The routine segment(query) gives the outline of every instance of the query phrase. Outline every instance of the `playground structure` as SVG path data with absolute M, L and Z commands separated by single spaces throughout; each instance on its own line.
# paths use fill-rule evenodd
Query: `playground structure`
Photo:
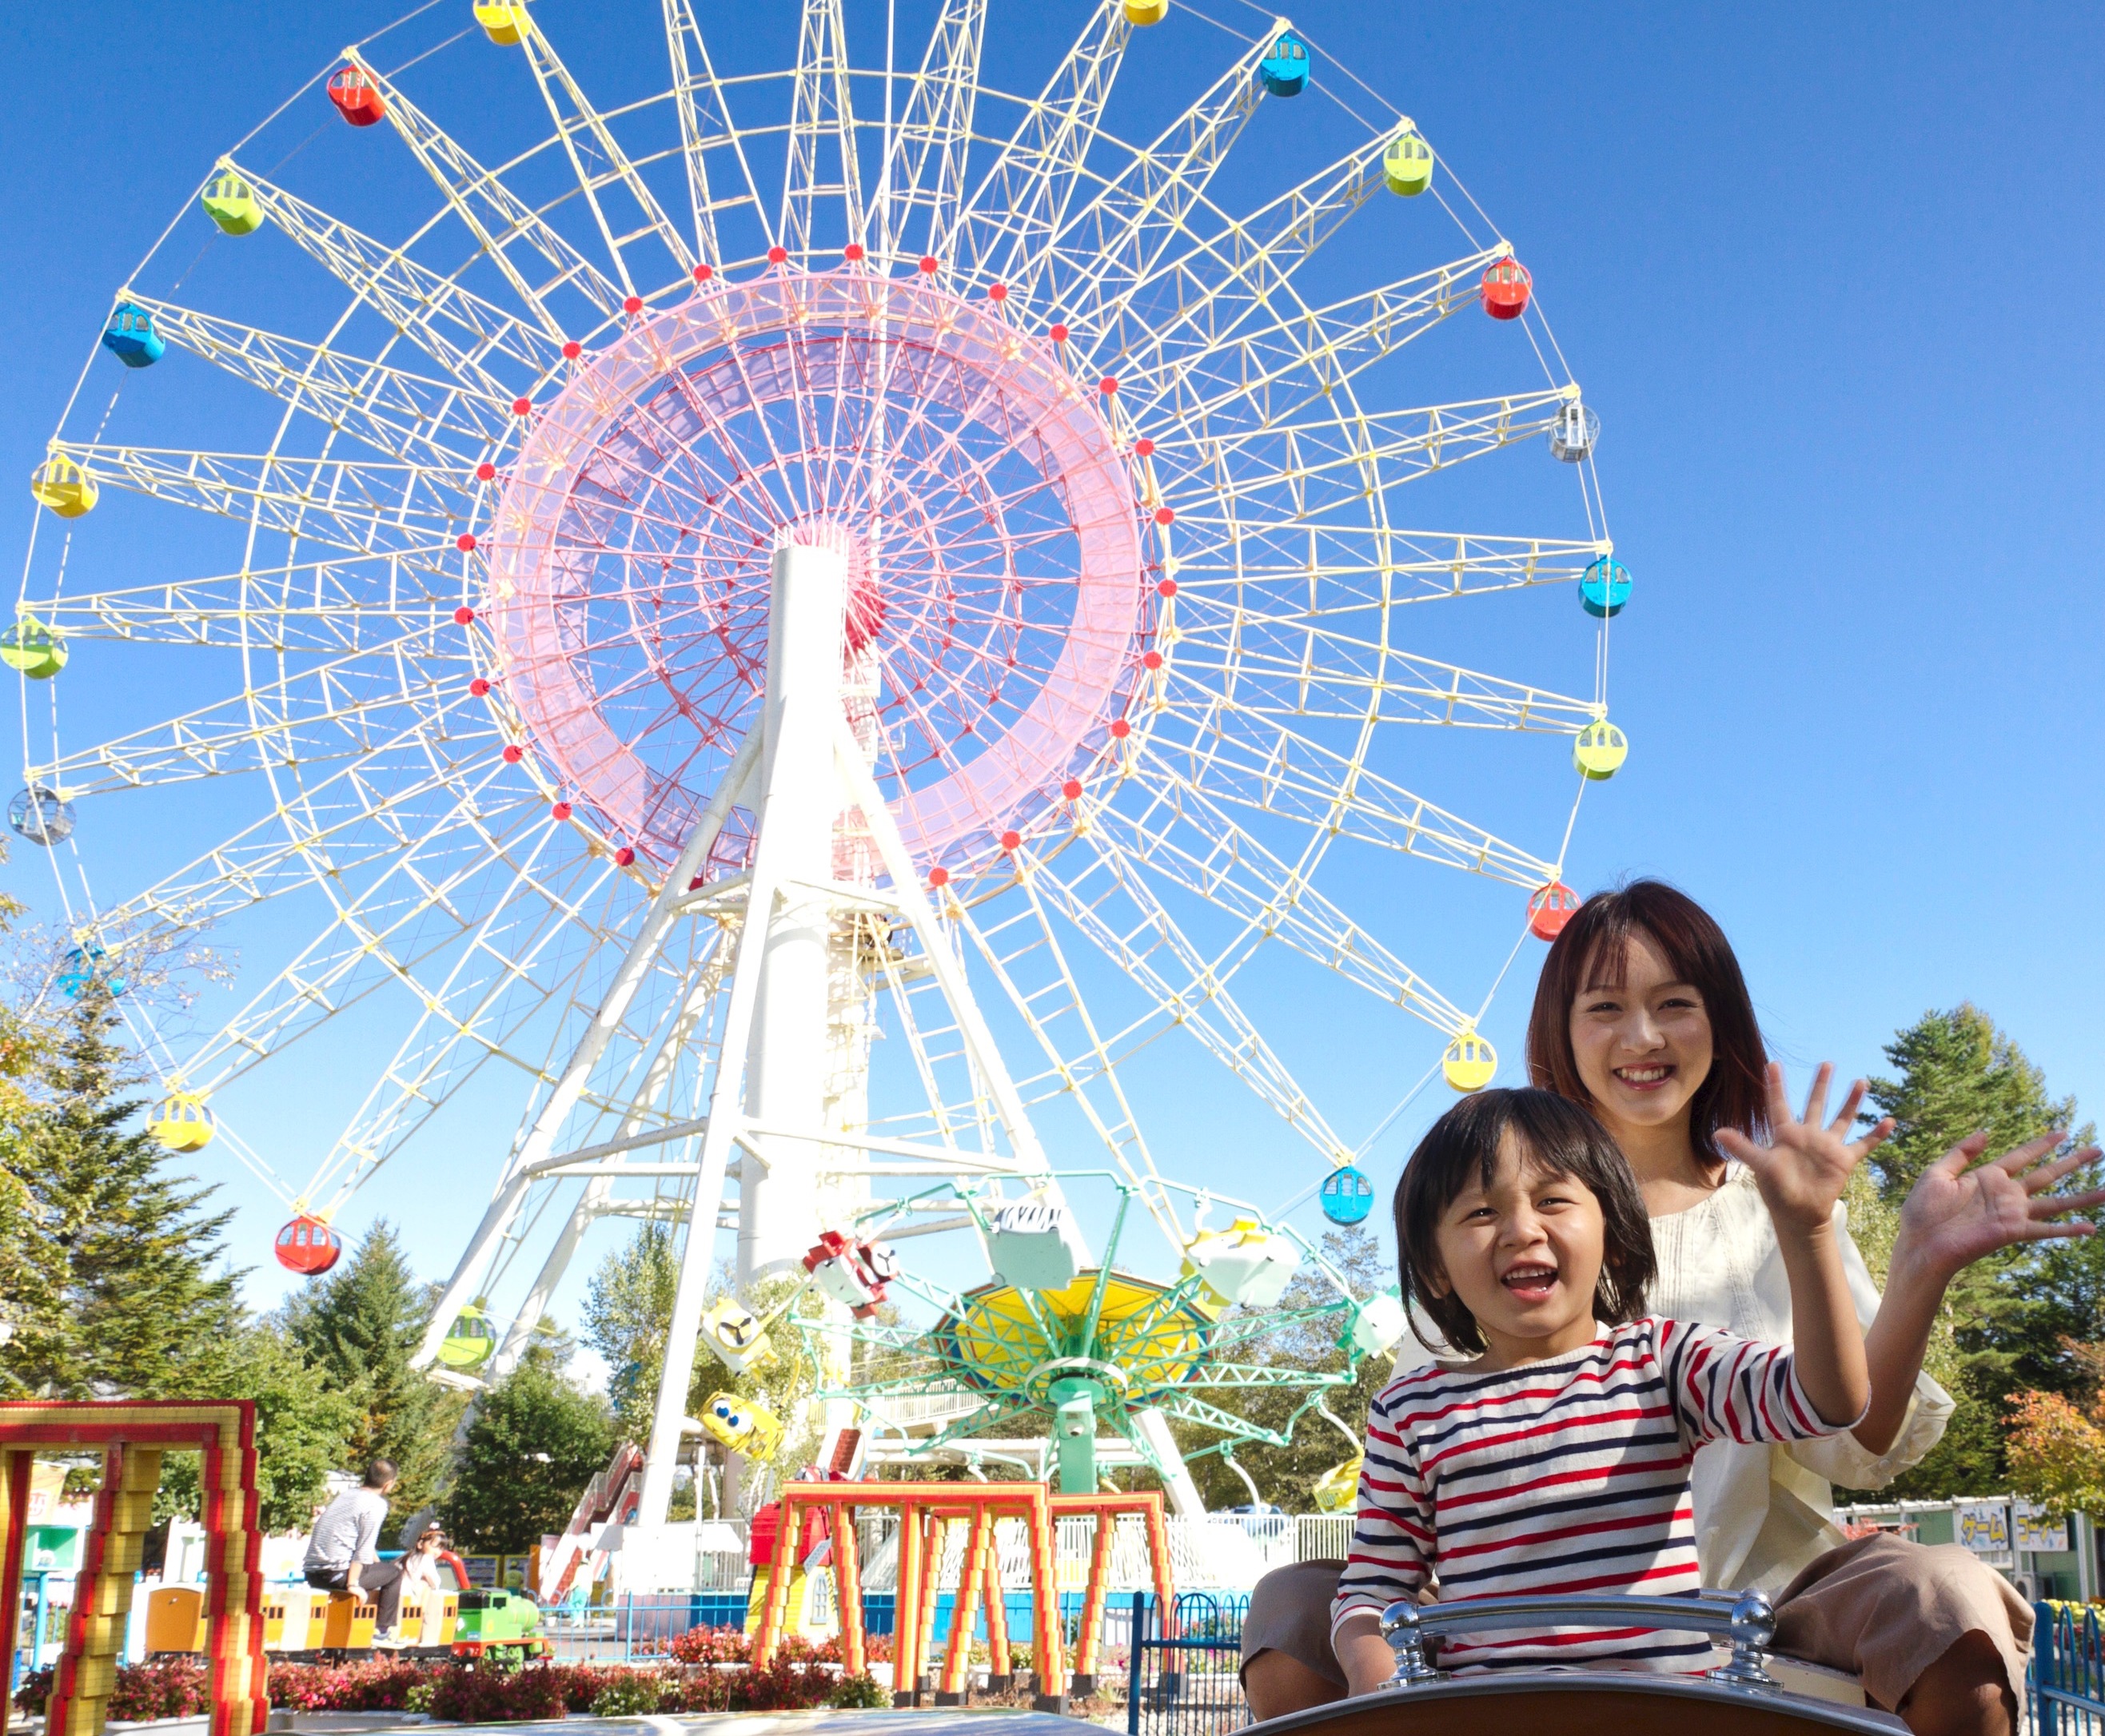
M 854 58 L 876 9 L 802 0 L 793 65 L 726 70 L 690 0 L 664 0 L 671 87 L 615 111 L 598 108 L 525 7 L 476 7 L 480 35 L 449 47 L 439 14 L 350 49 L 308 99 L 346 123 L 315 143 L 336 172 L 436 207 L 375 238 L 259 171 L 266 140 L 243 140 L 214 167 L 181 232 L 210 240 L 201 276 L 152 253 L 115 298 L 93 349 L 123 391 L 78 394 L 30 484 L 39 524 L 1 657 L 21 676 L 28 762 L 9 823 L 52 855 L 75 944 L 58 988 L 108 987 L 163 1078 L 152 1131 L 168 1149 L 238 1160 L 288 1209 L 276 1256 L 306 1276 L 336 1262 L 344 1207 L 488 1068 L 516 1070 L 528 1102 L 421 1350 L 435 1377 L 476 1388 L 508 1372 L 599 1224 L 674 1225 L 682 1265 L 649 1444 L 609 1497 L 632 1533 L 662 1524 L 682 1457 L 707 1435 L 758 1464 L 783 1424 L 731 1392 L 688 1414 L 696 1356 L 744 1368 L 768 1339 L 753 1287 L 786 1273 L 825 1296 L 827 1316 L 793 1328 L 816 1361 L 829 1426 L 868 1421 L 875 1463 L 1008 1450 L 994 1430 L 1027 1412 L 1050 1423 L 1063 1496 L 1144 1466 L 1187 1512 L 1197 1502 L 1169 1421 L 1211 1427 L 1216 1450 L 1279 1439 L 1208 1393 L 1298 1386 L 1298 1417 L 1401 1329 L 1393 1299 L 1356 1300 L 1275 1206 L 1209 1229 L 1205 1192 L 1165 1173 L 1127 1087 L 1137 1055 L 1172 1027 L 1219 1061 L 1307 1154 L 1306 1190 L 1340 1224 L 1365 1217 L 1372 1186 L 1235 991 L 1259 948 L 1287 949 L 1431 1028 L 1429 1079 L 1478 1089 L 1500 1064 L 1479 1028 L 1505 947 L 1553 936 L 1576 902 L 1560 877 L 1580 797 L 1629 752 L 1607 707 L 1610 623 L 1629 600 L 1593 469 L 1601 426 L 1556 352 L 1531 277 L 1406 115 L 1365 116 L 1330 95 L 1321 47 L 1286 21 L 1186 37 L 1183 0 L 1098 0 L 1034 98 L 985 81 L 985 0 L 941 0 L 929 38 Z M 394 1048 L 347 1124 L 312 1129 L 319 1161 L 298 1185 L 243 1134 L 244 1095 L 297 1039 L 334 1019 L 380 1022 Z M 281 899 L 312 910 L 315 930 L 228 1018 L 190 1034 L 163 1029 L 125 958 Z M 1341 847 L 1496 883 L 1480 983 L 1452 999 L 1402 961 L 1412 902 L 1362 922 L 1323 890 Z M 253 823 L 145 883 L 110 886 L 130 801 L 194 825 L 177 785 L 246 772 L 266 792 Z M 221 573 L 101 588 L 72 567 L 110 520 L 181 507 L 226 522 Z M 1411 636 L 1504 654 L 1469 600 L 1562 591 L 1578 697 L 1405 648 Z M 1548 512 L 1527 491 L 1576 480 L 1554 534 L 1410 528 L 1440 474 L 1507 452 L 1516 516 Z M 187 708 L 102 740 L 59 736 L 61 697 L 125 670 Z M 1352 219 L 1424 264 L 1336 299 L 1308 297 L 1309 261 Z M 545 105 L 552 132 L 492 170 L 425 103 Z M 1500 736 L 1531 849 L 1461 815 L 1504 781 L 1436 743 Z M 1265 1334 L 1327 1323 L 1344 1372 L 1285 1372 L 1261 1354 Z M 1442 378 L 1486 376 L 1482 395 L 1383 408 L 1437 346 Z M 1240 147 L 1278 190 L 1231 210 L 1221 172 Z M 267 412 L 253 453 L 207 417 Z M 719 1230 L 735 1233 L 733 1293 L 713 1293 Z M 1108 1230 L 1070 1191 L 1115 1191 Z
M 0 1507 L 7 1513 L 7 1534 L 0 1557 L 0 1609 L 19 1612 L 32 1462 L 37 1450 L 100 1448 L 103 1453 L 102 1484 L 45 1717 L 51 1736 L 101 1736 L 131 1604 L 144 1533 L 148 1529 L 165 1453 L 194 1449 L 201 1457 L 200 1484 L 209 1551 L 203 1613 L 212 1700 L 211 1736 L 259 1736 L 267 1721 L 261 1582 L 258 1571 L 254 1406 L 249 1402 L 199 1403 L 179 1401 L 17 1402 L 0 1404 Z M 10 1702 L 0 1697 L 0 1736 L 6 1736 Z
M 1048 1494 L 1043 1483 L 957 1484 L 864 1482 L 785 1485 L 765 1601 L 753 1644 L 754 1666 L 766 1668 L 785 1630 L 798 1546 L 807 1512 L 824 1515 L 839 1613 L 843 1668 L 860 1674 L 868 1667 L 856 1512 L 873 1509 L 897 1513 L 899 1546 L 892 1674 L 895 1704 L 921 1706 L 932 1689 L 922 1671 L 932 1640 L 937 1567 L 946 1526 L 966 1525 L 963 1570 L 932 1693 L 936 1705 L 962 1704 L 974 1626 L 984 1609 L 993 1682 L 1004 1686 L 1012 1676 L 1004 1595 L 993 1546 L 994 1525 L 1006 1517 L 1022 1523 L 1030 1562 L 1035 1703 L 1039 1710 L 1064 1711 L 1066 1695 L 1094 1693 L 1116 1520 L 1125 1513 L 1142 1519 L 1158 1609 L 1173 1612 L 1176 1601 L 1160 1493 Z M 1066 1667 L 1054 1562 L 1054 1528 L 1061 1518 L 1085 1516 L 1095 1521 L 1095 1539 L 1075 1649 L 1071 1682 Z

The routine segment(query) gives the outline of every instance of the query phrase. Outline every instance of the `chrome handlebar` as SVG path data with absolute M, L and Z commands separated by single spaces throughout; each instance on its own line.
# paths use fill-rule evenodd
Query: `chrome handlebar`
M 1397 1671 L 1387 1686 L 1393 1689 L 1442 1678 L 1443 1673 L 1426 1661 L 1425 1638 L 1446 1631 L 1581 1625 L 1596 1621 L 1618 1627 L 1700 1632 L 1730 1641 L 1733 1653 L 1728 1663 L 1705 1673 L 1713 1679 L 1749 1687 L 1772 1688 L 1778 1685 L 1763 1666 L 1775 1635 L 1776 1617 L 1768 1597 L 1757 1589 L 1739 1593 L 1705 1593 L 1697 1596 L 1542 1595 L 1466 1600 L 1422 1605 L 1406 1600 L 1392 1603 L 1381 1613 L 1380 1631 L 1397 1657 Z

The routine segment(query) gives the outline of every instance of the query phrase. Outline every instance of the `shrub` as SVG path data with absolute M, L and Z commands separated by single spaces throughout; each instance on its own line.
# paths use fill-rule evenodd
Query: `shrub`
M 892 1703 L 892 1690 L 880 1685 L 868 1673 L 841 1678 L 827 1698 L 826 1705 L 840 1709 L 889 1709 Z
M 672 1638 L 668 1650 L 673 1659 L 685 1665 L 742 1663 L 749 1660 L 751 1637 L 737 1627 L 696 1627 Z
M 779 1655 L 766 1671 L 753 1668 L 729 1676 L 733 1710 L 758 1711 L 802 1710 L 825 1705 L 835 1685 L 835 1676 L 823 1663 Z
M 472 1723 L 560 1720 L 566 1712 L 564 1671 L 535 1663 L 511 1671 L 464 1665 L 444 1669 L 434 1684 L 429 1715 L 436 1720 Z
M 270 1665 L 267 1692 L 273 1706 L 304 1711 L 372 1712 L 413 1711 L 409 1696 L 432 1680 L 433 1666 L 406 1660 L 377 1658 L 336 1666 L 275 1662 Z
M 657 1713 L 664 1698 L 667 1685 L 654 1674 L 625 1670 L 610 1676 L 590 1703 L 590 1713 L 596 1717 L 635 1716 Z
M 118 1666 L 105 1711 L 108 1718 L 128 1721 L 195 1716 L 209 1707 L 209 1688 L 202 1658 L 186 1654 L 164 1654 L 139 1664 Z M 27 1672 L 14 1698 L 16 1707 L 26 1714 L 40 1716 L 47 1710 L 55 1671 L 45 1668 Z
M 51 1667 L 25 1671 L 23 1680 L 14 1697 L 16 1708 L 29 1716 L 42 1716 L 46 1710 L 55 1672 Z

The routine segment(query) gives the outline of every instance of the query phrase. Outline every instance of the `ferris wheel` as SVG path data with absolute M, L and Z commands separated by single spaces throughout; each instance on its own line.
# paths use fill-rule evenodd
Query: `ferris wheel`
M 1172 1027 L 1213 1055 L 1307 1149 L 1310 1187 L 1354 1156 L 1235 994 L 1236 975 L 1268 943 L 1423 1022 L 1448 1084 L 1474 1090 L 1499 1067 L 1478 1027 L 1505 957 L 1445 992 L 1410 966 L 1409 908 L 1355 911 L 1325 889 L 1339 851 L 1381 852 L 1485 882 L 1515 946 L 1553 934 L 1577 902 L 1559 877 L 1581 792 L 1628 752 L 1607 705 L 1609 623 L 1627 600 L 1592 464 L 1599 424 L 1563 365 L 1526 270 L 1422 133 L 1289 24 L 1235 0 L 1095 0 L 1028 96 L 982 76 L 1006 17 L 984 0 L 931 0 L 910 38 L 892 7 L 803 0 L 787 64 L 744 66 L 683 0 L 634 49 L 655 94 L 599 105 L 526 5 L 448 3 L 358 45 L 225 157 L 119 294 L 33 487 L 38 519 L 5 661 L 21 672 L 27 767 L 8 819 L 59 868 L 75 980 L 119 986 L 127 953 L 200 930 L 281 946 L 228 1019 L 178 1034 L 120 994 L 165 1088 L 152 1127 L 172 1149 L 229 1151 L 286 1202 L 280 1261 L 325 1270 L 346 1201 L 431 1145 L 434 1118 L 494 1073 L 525 1102 L 516 1131 L 448 1158 L 488 1170 L 494 1193 L 445 1291 L 424 1357 L 475 1381 L 516 1359 L 592 1227 L 604 1218 L 690 1224 L 644 1506 L 663 1515 L 714 1256 L 713 1229 L 735 1232 L 740 1283 L 795 1267 L 814 1234 L 883 1213 L 889 1236 L 981 1236 L 1004 1200 L 1060 1207 L 1058 1169 L 1104 1166 L 1182 1258 L 1196 1230 L 1127 1094 L 1128 1059 Z M 296 1150 L 244 1134 L 247 1082 L 293 1085 L 315 1034 L 349 1020 L 390 1036 L 362 1104 Z M 1490 761 L 1432 761 L 1423 744 L 1453 731 L 1491 735 L 1517 777 L 1569 760 L 1521 843 L 1472 820 Z M 1542 672 L 1486 672 L 1412 647 L 1419 627 L 1505 597 Z M 1445 479 L 1482 460 L 1563 502 L 1475 530 L 1442 515 Z M 188 508 L 222 559 L 183 573 L 115 574 L 98 538 L 158 537 Z M 149 876 L 128 869 L 127 832 L 228 817 Z M 111 731 L 99 682 L 170 703 Z M 1048 1156 L 1048 1116 L 1093 1148 Z M 297 168 L 369 216 L 334 216 Z

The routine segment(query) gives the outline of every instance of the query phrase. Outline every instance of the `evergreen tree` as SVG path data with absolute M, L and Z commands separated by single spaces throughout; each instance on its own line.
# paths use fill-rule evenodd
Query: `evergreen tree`
M 293 1296 L 284 1310 L 282 1324 L 311 1364 L 360 1408 L 347 1436 L 348 1468 L 358 1470 L 374 1458 L 395 1462 L 401 1479 L 392 1506 L 398 1517 L 438 1503 L 448 1475 L 451 1438 L 465 1402 L 410 1366 L 430 1317 L 431 1299 L 414 1279 L 392 1227 L 383 1221 L 373 1225 L 343 1268 Z
M 78 1398 L 111 1394 L 147 1397 L 180 1394 L 184 1366 L 222 1329 L 234 1307 L 235 1278 L 221 1267 L 221 1235 L 231 1214 L 205 1210 L 212 1190 L 165 1172 L 166 1153 L 144 1131 L 125 1130 L 143 1104 L 127 1093 L 139 1080 L 114 1038 L 117 1016 L 104 986 L 91 983 L 72 1004 L 6 1135 L 4 1158 L 15 1184 L 6 1305 L 16 1330 L 0 1358 L 0 1395 Z
M 524 1555 L 538 1546 L 544 1534 L 563 1532 L 590 1477 L 604 1469 L 616 1444 L 618 1428 L 606 1402 L 581 1390 L 565 1375 L 561 1357 L 544 1346 L 530 1347 L 509 1376 L 484 1394 L 465 1432 L 451 1489 L 442 1504 L 443 1523 L 462 1546 L 474 1551 Z
M 2040 1244 L 2005 1250 L 1971 1266 L 1955 1280 L 1932 1340 L 1925 1368 L 1952 1394 L 1958 1408 L 1937 1447 L 1879 1497 L 1925 1499 L 1997 1492 L 2009 1483 L 2003 1433 L 2009 1397 L 2020 1388 L 2071 1392 L 2079 1377 L 2062 1347 L 2063 1337 L 2105 1338 L 2105 1259 L 2093 1243 Z M 1880 1207 L 1895 1214 L 1925 1167 L 1973 1132 L 1986 1131 L 1991 1156 L 2047 1132 L 2074 1126 L 2076 1100 L 2051 1097 L 2043 1073 L 1983 1011 L 1967 1002 L 1947 1011 L 1932 1011 L 1899 1033 L 1884 1051 L 1898 1077 L 1870 1081 L 1866 1121 L 1891 1114 L 1897 1131 L 1866 1164 Z M 1875 1276 L 1880 1277 L 1892 1238 L 1889 1218 L 1866 1250 Z M 1866 1223 L 1882 1221 L 1859 1189 L 1852 1189 L 1852 1221 L 1864 1246 Z
M 351 1432 L 363 1414 L 355 1395 L 338 1388 L 328 1373 L 306 1361 L 297 1345 L 272 1323 L 230 1318 L 185 1365 L 182 1376 L 189 1394 L 253 1401 L 256 1406 L 259 1515 L 266 1531 L 305 1530 L 324 1497 L 326 1474 L 345 1466 Z M 156 1516 L 176 1513 L 194 1520 L 199 1513 L 197 1455 L 171 1455 L 164 1468 Z

